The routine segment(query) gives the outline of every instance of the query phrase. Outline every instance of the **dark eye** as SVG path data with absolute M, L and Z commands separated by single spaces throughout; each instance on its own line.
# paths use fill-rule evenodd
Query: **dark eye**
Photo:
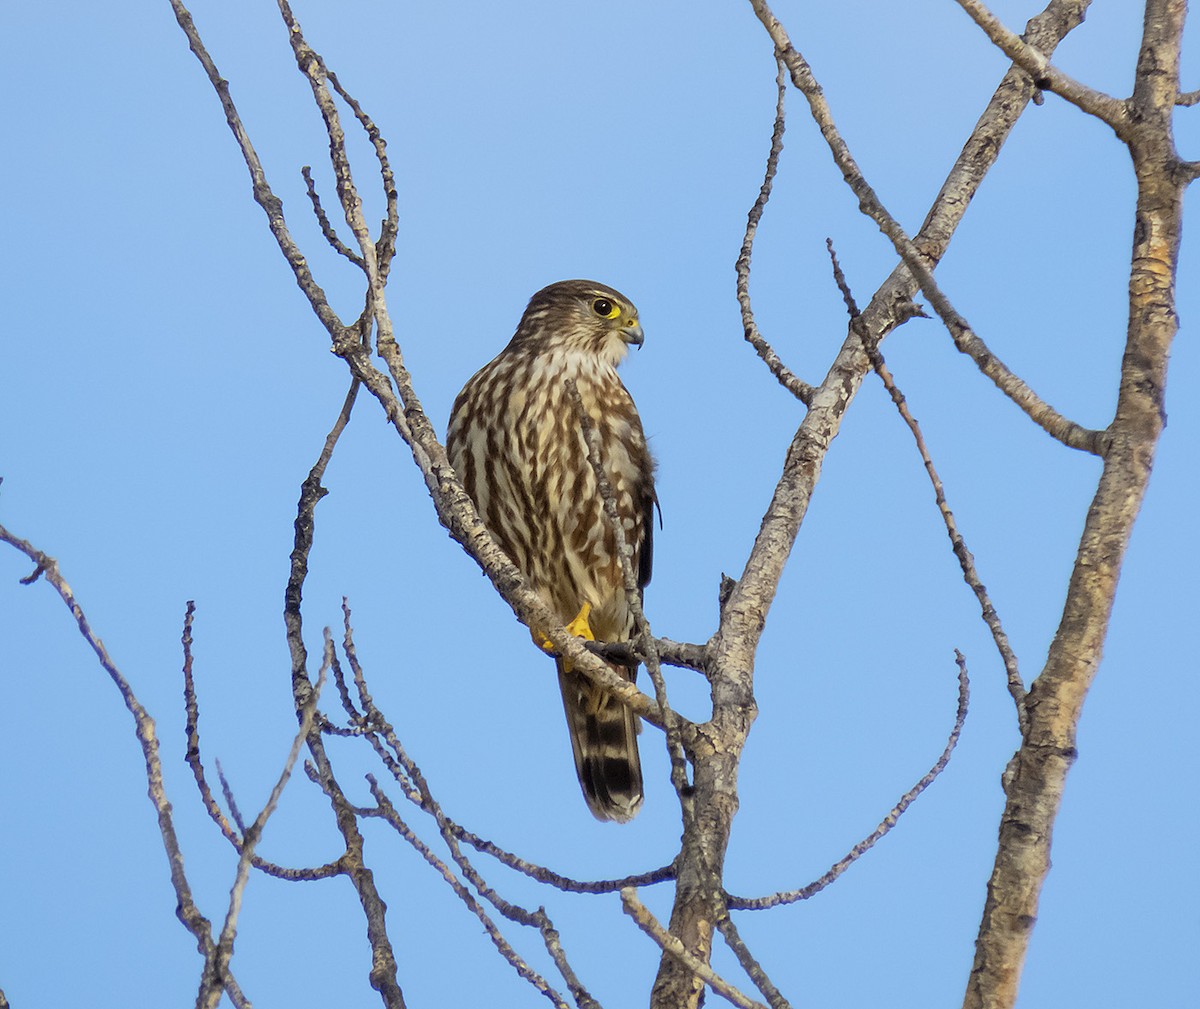
M 601 318 L 608 320 L 614 319 L 620 314 L 618 309 L 611 300 L 604 298 L 597 298 L 592 303 L 592 310 Z

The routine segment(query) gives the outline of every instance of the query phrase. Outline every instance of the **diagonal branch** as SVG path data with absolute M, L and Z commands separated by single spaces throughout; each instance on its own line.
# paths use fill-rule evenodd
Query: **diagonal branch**
M 177 898 L 176 916 L 196 939 L 198 949 L 208 963 L 215 953 L 211 924 L 202 914 L 195 903 L 184 869 L 182 852 L 174 826 L 171 805 L 166 794 L 155 722 L 139 701 L 129 683 L 110 657 L 102 641 L 95 634 L 68 584 L 60 573 L 57 561 L 0 525 L 0 542 L 6 542 L 34 562 L 36 570 L 20 582 L 29 585 L 42 577 L 57 592 L 73 616 L 81 634 L 118 690 L 135 723 L 135 732 L 142 750 L 150 800 L 155 808 L 159 827 L 169 864 L 171 882 Z M 250 1006 L 234 978 L 227 974 L 224 980 L 225 991 L 238 1009 Z
M 408 825 L 399 815 L 394 806 L 380 788 L 373 776 L 368 775 L 368 781 L 381 817 L 401 835 L 441 876 L 463 903 L 478 919 L 502 958 L 510 964 L 519 975 L 544 996 L 558 1009 L 569 1009 L 561 994 L 557 991 L 517 953 L 485 909 L 456 875 Z M 510 913 L 505 915 L 513 921 L 515 914 L 509 905 Z M 521 920 L 521 924 L 538 924 L 530 920 Z M 589 996 L 590 1005 L 597 1005 Z
M 1011 31 L 979 0 L 955 0 L 985 33 L 994 44 L 1030 76 L 1039 90 L 1048 90 L 1112 127 L 1119 136 L 1129 121 L 1129 109 L 1126 103 L 1078 81 L 1054 67 L 1050 62 L 1048 56 Z
M 849 333 L 822 383 L 814 391 L 812 402 L 789 447 L 781 475 L 740 578 L 724 592 L 719 629 L 708 645 L 708 665 L 714 703 L 712 720 L 700 728 L 694 783 L 697 807 L 705 810 L 704 820 L 686 840 L 677 865 L 676 897 L 669 927 L 693 954 L 707 955 L 713 933 L 714 877 L 719 880 L 738 802 L 736 790 L 740 755 L 755 715 L 753 680 L 756 649 L 783 571 L 821 472 L 824 458 L 870 365 L 856 333 Z M 916 238 L 929 264 L 938 263 L 972 198 L 1035 90 L 1026 74 L 1013 68 L 1004 76 L 946 180 Z M 916 286 L 902 263 L 875 294 L 863 315 L 867 329 L 879 339 L 912 313 L 911 298 Z M 1028 37 L 1048 52 L 1081 21 L 1087 0 L 1052 0 L 1044 12 L 1030 22 Z M 662 960 L 651 1003 L 655 1009 L 696 1006 L 700 995 L 691 973 L 668 956 Z M 764 3 L 750 0 L 769 31 L 779 25 Z
M 184 657 L 183 667 L 186 720 L 186 760 L 193 773 L 205 809 L 226 838 L 240 854 L 244 848 L 242 839 L 229 823 L 212 794 L 201 757 L 199 733 L 199 708 L 192 671 L 192 628 L 195 610 L 195 603 L 189 600 L 186 610 L 182 640 Z M 340 861 L 334 861 L 318 867 L 297 869 L 280 866 L 253 853 L 251 864 L 268 875 L 291 881 L 323 879 L 341 873 Z
M 747 975 L 767 1000 L 770 1009 L 791 1009 L 791 1005 L 766 974 L 761 965 L 752 954 L 740 934 L 729 913 L 728 908 L 723 906 L 718 912 L 717 927 L 726 943 L 737 959 Z
M 598 1005 L 579 981 L 562 948 L 558 933 L 544 910 L 530 911 L 504 899 L 491 887 L 462 851 L 456 826 L 445 815 L 416 762 L 409 757 L 388 721 L 376 705 L 369 691 L 353 638 L 348 603 L 343 599 L 343 649 L 350 664 L 366 724 L 373 728 L 368 737 L 407 795 L 417 792 L 416 805 L 432 816 L 453 860 L 466 880 L 507 919 L 523 926 L 536 927 L 577 1004 L 584 1009 L 599 1009 Z M 367 775 L 379 815 L 421 853 L 428 863 L 437 868 L 455 892 L 481 921 L 501 956 L 531 985 L 557 1005 L 561 1003 L 561 995 L 520 957 L 450 869 L 439 861 L 402 819 L 373 776 Z M 395 759 L 380 744 L 380 735 L 385 737 Z
M 995 355 L 954 308 L 935 282 L 930 263 L 884 206 L 863 175 L 836 126 L 823 92 L 806 60 L 793 46 L 784 28 L 771 12 L 764 0 L 750 0 L 775 44 L 780 58 L 790 71 L 792 81 L 808 100 L 813 117 L 847 183 L 858 199 L 861 212 L 871 218 L 890 241 L 921 290 L 945 324 L 957 348 L 972 358 L 983 373 L 1036 423 L 1058 440 L 1069 447 L 1100 454 L 1103 433 L 1087 429 L 1063 416 L 1042 400 Z
M 585 648 L 581 639 L 568 632 L 491 537 L 456 475 L 415 391 L 396 339 L 387 306 L 386 276 L 362 213 L 362 203 L 355 187 L 336 106 L 324 83 L 327 72 L 321 59 L 307 43 L 285 0 L 278 0 L 298 67 L 310 84 L 330 140 L 330 157 L 347 222 L 359 244 L 369 284 L 369 306 L 376 325 L 376 351 L 385 361 L 391 381 L 372 364 L 368 351 L 346 329 L 334 336 L 334 350 L 383 407 L 386 417 L 411 449 L 414 460 L 424 476 L 440 521 L 478 564 L 524 624 L 537 626 L 576 670 L 618 698 L 649 723 L 663 728 L 654 701 Z
M 935 493 L 935 499 L 951 542 L 953 552 L 959 561 L 965 581 L 974 593 L 980 605 L 982 618 L 990 630 L 1006 670 L 1009 690 L 1014 701 L 1020 732 L 1024 735 L 1028 719 L 1025 707 L 1026 690 L 1019 669 L 1018 661 L 997 613 L 975 567 L 974 559 L 962 536 L 946 499 L 943 486 L 928 450 L 921 429 L 908 407 L 906 399 L 897 387 L 879 349 L 878 341 L 867 332 L 854 298 L 842 272 L 831 239 L 826 241 L 836 283 L 843 296 L 851 321 L 851 327 L 858 333 L 872 365 L 912 434 Z
M 1043 885 L 1050 869 L 1053 828 L 1063 799 L 1067 774 L 1077 755 L 1077 733 L 1083 705 L 1100 664 L 1125 553 L 1149 483 L 1156 448 L 1165 423 L 1164 406 L 1170 350 L 1178 328 L 1176 289 L 1186 179 L 1180 172 L 1173 131 L 1186 3 L 1182 0 L 1147 0 L 1127 138 L 1137 182 L 1129 288 L 1128 325 L 1114 419 L 1108 431 L 1110 446 L 1084 524 L 1060 620 L 1043 668 L 1032 684 L 1027 702 L 1029 728 L 1003 779 L 1007 802 L 1000 822 L 999 843 L 976 944 L 975 958 L 964 998 L 964 1009 L 1006 1009 L 1014 1005 Z
M 667 931 L 637 897 L 635 888 L 629 887 L 621 891 L 622 908 L 649 937 L 669 956 L 675 959 L 687 970 L 703 980 L 715 992 L 740 1009 L 767 1009 L 751 999 L 717 974 L 709 964 L 693 955 L 675 935 Z
M 242 153 L 251 177 L 253 196 L 267 216 L 268 225 L 310 306 L 330 335 L 336 338 L 345 328 L 329 304 L 323 289 L 316 282 L 301 251 L 286 227 L 282 202 L 274 193 L 267 182 L 265 172 L 230 94 L 228 83 L 221 75 L 201 39 L 190 13 L 180 0 L 170 0 L 177 21 L 188 39 L 189 47 L 201 64 L 221 103 L 228 124 Z
M 262 809 L 251 825 L 243 831 L 242 846 L 223 928 L 212 956 L 207 958 L 197 999 L 197 1009 L 217 1009 L 228 975 L 229 963 L 232 957 L 237 925 L 243 895 L 250 873 L 255 848 L 268 820 L 273 814 L 306 740 L 313 726 L 317 703 L 333 654 L 332 642 L 326 630 L 325 655 L 316 684 L 300 720 L 300 727 L 294 738 L 284 766 Z

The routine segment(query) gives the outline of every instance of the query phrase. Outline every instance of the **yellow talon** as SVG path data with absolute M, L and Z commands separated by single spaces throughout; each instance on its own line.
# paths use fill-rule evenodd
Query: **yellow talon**
M 591 641 L 595 639 L 588 620 L 591 610 L 591 604 L 584 601 L 579 612 L 565 627 L 573 635 Z M 553 644 L 545 634 L 538 630 L 531 629 L 530 633 L 534 644 L 546 652 L 554 654 L 556 649 Z
M 579 612 L 573 620 L 566 625 L 566 629 L 574 635 L 589 641 L 595 641 L 588 619 L 591 609 L 590 603 L 584 602 Z

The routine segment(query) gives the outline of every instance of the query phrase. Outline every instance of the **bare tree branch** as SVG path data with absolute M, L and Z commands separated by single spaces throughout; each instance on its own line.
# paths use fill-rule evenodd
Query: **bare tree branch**
M 771 12 L 764 0 L 751 0 L 751 4 L 775 43 L 780 58 L 790 71 L 793 83 L 806 97 L 813 115 L 847 184 L 858 198 L 860 210 L 874 221 L 893 246 L 924 294 L 945 324 L 957 348 L 972 358 L 983 373 L 1036 423 L 1055 438 L 1070 447 L 1098 454 L 1102 447 L 1102 433 L 1084 428 L 1060 414 L 1041 399 L 993 353 L 955 309 L 937 285 L 922 253 L 884 206 L 863 176 L 836 126 L 823 92 L 806 60 L 793 46 L 784 28 Z
M 741 577 L 722 591 L 721 625 L 708 646 L 708 669 L 714 703 L 712 720 L 698 727 L 694 757 L 696 808 L 705 810 L 696 830 L 686 834 L 677 865 L 676 897 L 669 928 L 694 955 L 706 956 L 711 945 L 715 879 L 719 881 L 737 802 L 736 786 L 739 757 L 755 715 L 753 676 L 757 645 L 781 576 L 821 471 L 824 456 L 839 429 L 842 418 L 870 366 L 857 334 L 850 333 L 820 386 L 788 449 L 783 471 Z M 932 266 L 940 259 L 973 196 L 1034 91 L 1026 74 L 1013 68 L 1004 77 L 959 156 L 915 240 Z M 906 266 L 897 267 L 862 314 L 869 331 L 878 339 L 911 314 L 911 298 L 916 286 Z M 670 957 L 663 957 L 650 1002 L 655 1009 L 695 1008 L 701 994 L 692 974 Z M 1028 38 L 1048 52 L 1082 19 L 1087 0 L 1052 0 L 1044 12 L 1029 23 Z M 754 0 L 771 24 L 774 17 Z
M 892 829 L 911 804 L 936 778 L 947 766 L 961 733 L 969 707 L 969 677 L 964 657 L 956 650 L 959 689 L 955 722 L 943 751 L 930 769 L 911 789 L 907 791 L 873 831 L 859 842 L 823 876 L 804 887 L 757 898 L 746 898 L 725 894 L 725 905 L 731 910 L 763 910 L 807 899 L 824 889 L 838 878 L 855 861 L 869 850 Z
M 344 646 L 365 712 L 361 717 L 365 726 L 364 734 L 409 801 L 428 814 L 433 815 L 433 811 L 423 794 L 412 781 L 406 767 L 411 766 L 419 772 L 419 767 L 406 752 L 393 727 L 376 705 L 367 685 L 357 654 L 349 624 L 350 614 L 348 603 L 344 600 L 343 608 L 346 631 Z M 443 814 L 443 823 L 456 839 L 495 859 L 508 867 L 533 879 L 567 892 L 594 894 L 615 892 L 627 886 L 643 887 L 672 880 L 674 876 L 673 863 L 650 871 L 610 880 L 583 881 L 572 878 L 526 860 L 475 834 Z M 358 814 L 366 816 L 380 816 L 379 810 L 359 809 Z M 335 677 L 340 676 L 339 666 L 335 661 L 334 668 Z M 402 764 L 399 754 L 404 754 Z
M 328 303 L 325 293 L 312 276 L 305 258 L 287 230 L 281 202 L 267 183 L 265 172 L 231 97 L 228 86 L 203 44 L 190 13 L 180 0 L 170 0 L 177 21 L 188 39 L 189 47 L 199 60 L 220 100 L 228 123 L 250 172 L 253 195 L 266 214 L 269 226 L 300 287 L 318 318 L 330 334 L 336 338 L 345 328 Z
M 440 874 L 456 895 L 479 920 L 499 953 L 514 969 L 518 974 L 559 1009 L 570 1009 L 562 996 L 516 952 L 486 911 L 454 873 L 403 820 L 373 777 L 368 775 L 371 790 L 383 818 Z M 535 924 L 530 921 L 521 921 L 522 924 Z
M 959 5 L 983 30 L 994 44 L 1019 66 L 1029 74 L 1039 90 L 1049 90 L 1075 105 L 1083 111 L 1104 121 L 1120 134 L 1128 120 L 1129 110 L 1125 103 L 1096 89 L 1091 88 L 1075 80 L 1053 66 L 1046 55 L 1006 28 L 994 14 L 980 0 L 955 0 Z
M 621 891 L 622 908 L 649 937 L 669 956 L 679 961 L 685 969 L 702 979 L 712 990 L 740 1009 L 767 1009 L 763 1005 L 747 997 L 734 986 L 716 974 L 708 963 L 694 956 L 675 935 L 667 931 L 638 899 L 634 888 L 628 887 Z
M 307 192 L 320 228 L 327 242 L 333 249 L 360 269 L 364 267 L 362 257 L 347 247 L 336 233 L 323 207 L 312 177 L 310 166 L 303 166 L 301 172 L 306 184 Z
M 241 854 L 241 837 L 229 824 L 212 793 L 201 758 L 199 734 L 199 706 L 193 677 L 192 630 L 195 611 L 194 601 L 188 601 L 186 610 L 182 640 L 184 659 L 183 667 L 186 720 L 186 760 L 192 770 L 204 806 L 210 817 L 233 847 Z M 314 868 L 287 868 L 268 861 L 254 853 L 251 864 L 257 869 L 277 878 L 293 881 L 323 879 L 340 873 L 340 864 L 336 861 Z
M 790 1005 L 767 975 L 742 938 L 727 908 L 723 906 L 717 916 L 717 928 L 747 975 L 766 999 L 771 1009 L 791 1009 Z
M 737 295 L 740 306 L 745 338 L 752 346 L 778 381 L 806 406 L 811 402 L 813 387 L 800 379 L 784 365 L 776 352 L 760 333 L 753 315 L 749 287 L 752 251 L 758 225 L 770 196 L 782 148 L 785 125 L 785 68 L 781 61 L 777 60 L 777 102 L 775 119 L 764 179 L 758 196 L 749 213 L 743 244 L 736 264 L 737 280 Z
M 1169 352 L 1177 327 L 1175 291 L 1186 184 L 1174 143 L 1172 118 L 1178 93 L 1180 45 L 1187 6 L 1185 0 L 1148 0 L 1126 138 L 1132 157 L 1138 190 L 1129 290 L 1129 320 L 1116 409 L 1101 477 L 1086 517 L 1062 615 L 1043 670 L 1032 684 L 1026 704 L 1030 726 L 1004 778 L 1007 800 L 964 1005 L 965 1009 L 1006 1009 L 1014 1004 L 1043 884 L 1050 867 L 1051 840 L 1069 769 L 1076 756 L 1076 735 L 1083 704 L 1101 659 L 1124 554 L 1147 488 L 1156 447 L 1161 434 Z
M 1176 100 L 1176 105 L 1184 107 L 1189 107 L 1200 104 L 1200 89 L 1179 94 Z
M 207 958 L 197 998 L 197 1009 L 216 1009 L 228 977 L 229 964 L 232 957 L 243 894 L 249 877 L 255 848 L 268 820 L 274 812 L 306 740 L 312 729 L 317 703 L 333 654 L 332 642 L 326 630 L 325 656 L 307 707 L 302 714 L 299 729 L 293 741 L 283 768 L 262 809 L 249 827 L 243 827 L 242 847 L 230 896 L 229 904 L 222 930 L 212 956 Z M 230 793 L 229 802 L 231 810 L 237 809 Z
M 407 795 L 414 790 L 419 797 L 418 806 L 433 817 L 455 864 L 471 886 L 506 918 L 520 925 L 536 928 L 579 1007 L 600 1007 L 579 981 L 565 954 L 557 931 L 542 907 L 533 912 L 502 898 L 484 879 L 461 850 L 455 826 L 444 814 L 418 765 L 408 755 L 391 726 L 370 695 L 354 642 L 348 603 L 343 599 L 343 648 L 351 667 L 366 722 L 373 730 L 368 737 Z M 561 996 L 519 956 L 450 870 L 439 861 L 401 818 L 372 775 L 367 777 L 380 815 L 441 872 L 454 891 L 481 920 L 498 951 L 522 977 L 548 998 L 561 1001 Z M 394 756 L 394 761 L 379 744 L 380 735 L 384 737 Z
M 118 690 L 135 723 L 135 732 L 143 753 L 149 797 L 154 807 L 169 865 L 171 882 L 177 898 L 176 916 L 197 941 L 197 947 L 207 964 L 214 952 L 211 925 L 196 906 L 184 869 L 182 852 L 174 827 L 171 805 L 166 795 L 155 722 L 139 701 L 129 683 L 113 662 L 100 638 L 96 636 L 69 585 L 61 575 L 56 560 L 11 533 L 0 524 L 0 541 L 7 543 L 34 562 L 35 571 L 20 582 L 28 586 L 41 577 L 57 592 L 71 613 L 81 634 Z M 225 991 L 238 1009 L 250 1006 L 234 978 L 228 974 L 224 979 Z
M 960 564 L 965 581 L 975 594 L 981 607 L 981 614 L 993 637 L 1006 671 L 1009 690 L 1014 702 L 1020 731 L 1023 735 L 1028 723 L 1024 705 L 1026 691 L 1019 669 L 1018 661 L 996 611 L 975 567 L 974 559 L 958 529 L 957 523 L 945 497 L 944 488 L 927 448 L 922 432 L 903 395 L 897 387 L 879 349 L 878 342 L 866 329 L 854 298 L 842 272 L 831 240 L 827 239 L 827 249 L 830 256 L 835 280 L 843 296 L 851 321 L 851 325 L 858 333 L 868 357 L 913 436 L 935 494 L 935 499 L 950 539 L 953 551 Z

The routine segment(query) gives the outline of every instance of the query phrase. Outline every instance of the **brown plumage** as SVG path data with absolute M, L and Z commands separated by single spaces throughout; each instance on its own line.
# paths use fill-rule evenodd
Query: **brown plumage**
M 601 439 L 603 459 L 641 587 L 650 580 L 652 551 L 653 467 L 638 414 L 615 369 L 631 344 L 642 345 L 642 333 L 633 304 L 619 292 L 593 281 L 575 280 L 552 284 L 533 296 L 511 341 L 496 358 L 474 375 L 455 399 L 446 442 L 451 462 L 493 535 L 564 625 L 589 608 L 585 617 L 596 640 L 628 641 L 633 625 L 614 536 L 606 520 L 578 419 L 563 383 L 572 378 Z M 596 818 L 624 822 L 634 817 L 642 801 L 642 780 L 637 745 L 638 721 L 627 708 L 577 674 L 561 658 L 556 660 L 577 773 L 588 805 Z M 637 666 L 614 668 L 633 681 Z

